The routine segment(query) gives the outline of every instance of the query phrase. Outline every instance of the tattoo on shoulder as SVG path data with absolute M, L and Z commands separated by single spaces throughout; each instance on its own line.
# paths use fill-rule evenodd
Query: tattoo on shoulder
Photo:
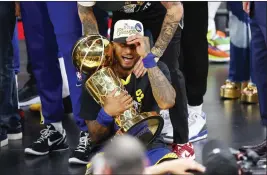
M 98 28 L 96 19 L 94 15 L 92 7 L 86 7 L 78 4 L 78 10 L 81 21 L 83 25 L 84 34 L 98 34 Z

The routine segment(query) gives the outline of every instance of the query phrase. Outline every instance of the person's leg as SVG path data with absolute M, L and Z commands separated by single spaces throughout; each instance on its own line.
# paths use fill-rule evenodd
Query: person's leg
M 203 139 L 207 137 L 207 131 L 205 114 L 202 111 L 203 98 L 206 92 L 207 87 L 208 65 L 208 44 L 206 34 L 207 36 L 208 22 L 208 2 L 184 2 L 184 29 L 182 30 L 181 45 L 182 54 L 179 60 L 180 65 L 185 77 L 186 86 L 188 102 L 189 122 L 189 137 L 190 141 L 197 141 Z M 198 13 L 198 19 L 196 22 L 195 18 L 194 13 Z
M 16 19 L 15 30 L 14 28 L 14 33 L 12 41 L 13 49 L 14 62 L 14 66 L 15 74 L 18 74 L 20 71 L 20 62 L 19 47 L 18 34 L 17 21 Z
M 267 28 L 266 24 L 267 16 L 267 2 L 254 2 L 254 9 L 250 10 L 254 12 L 254 14 L 251 19 L 251 23 L 252 41 L 251 39 L 252 45 L 252 51 L 253 57 L 252 64 L 253 72 L 256 84 L 258 89 L 259 99 L 260 113 L 263 127 L 267 128 L 267 68 L 266 70 L 267 64 L 267 37 L 266 33 Z M 266 157 L 267 153 L 267 136 L 265 136 L 265 140 L 261 144 L 248 146 L 244 146 L 239 149 L 242 151 L 246 151 L 247 149 L 251 149 L 261 156 Z
M 77 41 L 82 35 L 82 31 L 81 24 L 78 14 L 77 3 L 75 2 L 47 2 L 47 5 L 49 16 L 53 25 L 54 30 L 59 48 L 63 56 L 67 75 L 68 79 L 70 94 L 73 108 L 73 112 L 77 125 L 80 127 L 81 131 L 88 131 L 84 120 L 79 117 L 80 108 L 80 104 L 81 86 L 77 86 L 77 81 L 76 70 L 72 62 L 72 57 L 71 53 L 74 45 Z M 69 20 L 62 20 L 66 18 Z
M 252 32 L 252 46 L 253 60 L 252 64 L 254 72 L 255 80 L 256 85 L 257 85 L 259 96 L 260 113 L 262 118 L 262 122 L 266 127 L 267 125 L 267 68 L 266 70 L 267 64 L 267 52 L 266 19 L 266 14 L 267 16 L 266 10 L 267 12 L 266 2 L 255 2 L 255 17 L 252 18 L 251 30 Z
M 0 34 L 0 147 L 5 146 L 8 142 L 7 138 L 7 137 L 11 136 L 8 139 L 18 139 L 22 138 L 21 126 L 19 122 L 20 118 L 18 112 L 18 105 L 16 84 L 15 80 L 14 61 L 13 52 L 12 41 L 15 25 L 15 6 L 14 2 L 0 2 L 0 25 L 5 27 L 1 27 Z
M 108 33 L 108 13 L 105 11 L 101 9 L 96 6 L 93 7 L 94 14 L 96 18 L 98 26 L 99 32 L 102 36 L 107 37 Z
M 54 29 L 57 41 L 60 51 L 63 55 L 65 66 L 68 79 L 70 94 L 73 109 L 73 113 L 76 123 L 81 131 L 80 136 L 80 140 L 79 144 L 70 157 L 69 163 L 82 164 L 86 164 L 89 162 L 87 152 L 89 148 L 87 147 L 88 143 L 87 137 L 88 137 L 87 127 L 85 123 L 84 119 L 80 118 L 80 102 L 82 87 L 77 84 L 78 79 L 76 75 L 76 71 L 77 71 L 72 62 L 72 50 L 74 45 L 77 41 L 82 35 L 82 29 L 80 20 L 78 15 L 77 2 L 46 2 L 50 18 L 53 24 Z M 63 20 L 67 18 L 69 20 Z
M 39 139 L 24 150 L 26 154 L 41 155 L 45 155 L 52 151 L 58 151 L 68 149 L 68 145 L 66 143 L 66 132 L 63 128 L 61 122 L 64 116 L 64 112 L 62 98 L 62 79 L 59 67 L 58 56 L 58 49 L 54 33 L 54 29 L 49 17 L 46 4 L 45 2 L 21 2 L 21 12 L 24 25 L 24 31 L 29 43 L 28 48 L 33 72 L 36 79 L 37 86 L 42 105 L 42 114 L 47 128 L 41 132 L 41 135 Z
M 24 31 L 28 41 L 28 49 L 31 60 L 32 70 L 35 76 L 37 84 L 39 96 L 40 96 L 42 105 L 42 112 L 45 118 L 45 123 L 48 123 L 61 121 L 64 115 L 63 111 L 62 98 L 62 78 L 60 72 L 59 65 L 57 57 L 58 50 L 53 32 L 53 27 L 49 19 L 48 13 L 46 7 L 46 5 L 42 2 L 22 2 L 21 7 L 22 17 L 24 25 Z

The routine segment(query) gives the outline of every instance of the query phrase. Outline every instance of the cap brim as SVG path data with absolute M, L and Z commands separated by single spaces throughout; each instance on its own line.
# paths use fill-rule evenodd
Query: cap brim
M 121 38 L 117 38 L 113 39 L 114 42 L 121 43 L 125 44 L 126 43 L 126 39 L 129 37 L 119 37 Z

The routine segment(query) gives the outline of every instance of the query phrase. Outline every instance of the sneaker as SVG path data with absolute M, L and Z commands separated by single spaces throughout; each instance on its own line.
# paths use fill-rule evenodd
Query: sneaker
M 24 88 L 19 89 L 18 93 L 19 99 L 19 105 L 20 107 L 25 106 L 27 106 L 35 103 L 39 103 L 40 101 L 39 94 L 38 96 L 36 84 L 34 84 L 32 80 L 30 80 L 22 87 Z
M 189 140 L 190 142 L 194 142 L 207 138 L 208 133 L 206 123 L 206 116 L 204 112 L 202 112 L 202 115 L 200 115 L 196 112 L 194 110 L 190 109 L 189 112 L 188 122 L 189 126 Z
M 164 120 L 164 126 L 162 130 L 161 134 L 165 143 L 169 144 L 173 143 L 173 128 L 170 118 L 169 114 L 169 110 L 162 110 L 161 109 L 160 114 Z
M 260 156 L 266 155 L 267 151 L 267 145 L 266 138 L 263 142 L 257 145 L 245 146 L 241 147 L 239 150 L 242 152 L 246 152 L 246 150 L 250 149 L 254 151 Z
M 7 136 L 9 140 L 17 140 L 22 139 L 23 135 L 22 137 L 22 126 L 20 122 L 16 120 L 11 120 L 10 122 L 10 126 L 7 130 Z
M 209 57 L 209 61 L 212 62 L 229 62 L 230 60 L 230 55 L 226 52 L 221 50 L 214 46 L 213 46 L 209 43 L 208 51 Z
M 178 157 L 179 158 L 184 158 L 192 160 L 196 159 L 195 158 L 195 153 L 194 148 L 192 144 L 192 143 L 189 142 L 185 144 L 173 144 L 172 146 L 172 150 Z
M 211 31 L 208 31 L 207 38 L 210 44 L 215 47 L 222 51 L 230 51 L 230 37 L 227 37 L 225 33 L 221 31 L 217 31 L 215 36 L 211 36 Z
M 72 164 L 84 164 L 84 165 L 88 164 L 90 156 L 90 153 L 92 149 L 92 146 L 91 141 L 89 137 L 89 133 L 81 130 L 79 143 L 77 147 L 73 152 L 69 159 L 69 163 Z
M 46 126 L 46 129 L 41 130 L 41 134 L 40 138 L 27 148 L 26 147 L 25 152 L 26 154 L 37 155 L 45 155 L 53 151 L 62 151 L 68 149 L 69 147 L 66 143 L 67 139 L 66 136 L 66 132 L 64 129 L 62 134 L 58 131 L 55 129 L 53 125 L 50 124 Z
M 0 126 L 0 148 L 4 146 L 8 145 L 8 143 L 7 130 L 5 128 Z

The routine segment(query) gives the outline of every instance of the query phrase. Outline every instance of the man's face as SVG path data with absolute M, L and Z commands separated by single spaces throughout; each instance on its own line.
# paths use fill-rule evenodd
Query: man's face
M 126 44 L 113 42 L 114 46 L 114 55 L 117 62 L 123 70 L 129 70 L 133 69 L 138 60 L 139 60 L 140 56 L 137 54 L 135 45 L 128 45 Z

